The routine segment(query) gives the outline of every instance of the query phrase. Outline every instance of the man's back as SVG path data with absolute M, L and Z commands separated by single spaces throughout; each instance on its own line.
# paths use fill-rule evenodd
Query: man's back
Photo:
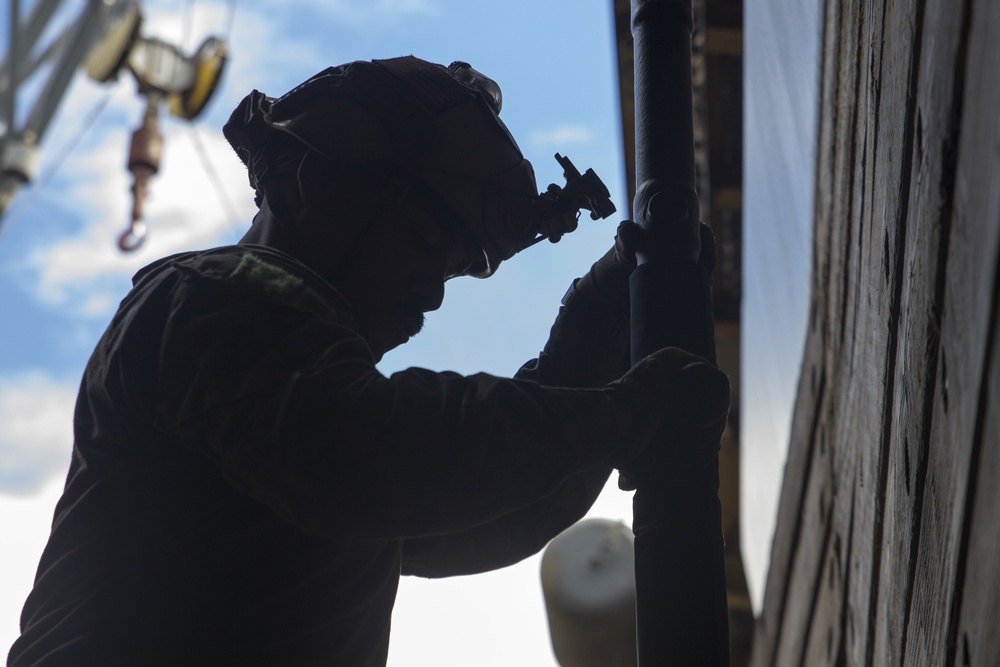
M 184 269 L 168 268 L 148 273 L 129 297 L 92 356 L 78 400 L 74 456 L 64 495 L 57 507 L 52 535 L 41 561 L 35 587 L 25 606 L 22 623 L 26 631 L 10 651 L 11 665 L 59 664 L 61 649 L 72 664 L 194 664 L 199 662 L 245 664 L 383 664 L 387 647 L 389 621 L 400 564 L 401 540 L 334 539 L 304 532 L 226 480 L 211 452 L 193 447 L 156 425 L 153 404 L 164 383 L 160 343 L 178 299 L 192 299 L 210 278 L 197 275 L 207 263 L 193 254 L 184 261 Z M 235 269 L 248 251 L 233 249 L 208 254 L 212 274 Z M 349 317 L 336 309 L 336 294 L 318 283 L 309 304 L 316 317 L 319 303 L 329 304 L 329 319 Z M 221 336 L 230 322 L 225 309 L 204 313 L 211 321 L 198 325 Z M 258 302 L 262 322 L 288 302 Z M 253 421 L 233 403 L 233 420 Z M 293 276 L 308 281 L 308 271 L 296 271 Z M 186 362 L 198 364 L 197 350 Z M 267 361 L 243 360 L 248 365 Z

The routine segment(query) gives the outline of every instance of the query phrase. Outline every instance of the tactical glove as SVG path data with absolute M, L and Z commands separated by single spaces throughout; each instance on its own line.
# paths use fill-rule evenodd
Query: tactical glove
M 710 463 L 717 454 L 730 407 L 730 387 L 728 378 L 723 372 L 700 357 L 676 348 L 665 348 L 652 354 L 637 364 L 617 382 L 621 388 L 652 417 L 649 436 L 644 443 L 626 443 L 614 465 L 620 471 L 619 486 L 624 490 L 633 490 L 647 478 L 665 479 L 677 475 L 685 475 Z
M 620 377 L 630 366 L 629 338 L 629 278 L 635 266 L 635 257 L 627 242 L 639 228 L 631 221 L 624 221 L 619 226 L 615 242 L 611 249 L 594 264 L 586 275 L 574 281 L 562 300 L 562 306 L 550 332 L 549 338 L 541 354 L 521 368 L 516 377 L 551 386 L 582 387 L 602 387 Z
M 637 242 L 642 232 L 634 222 L 626 220 L 619 224 L 614 246 L 603 256 L 594 263 L 588 273 L 574 283 L 574 290 L 585 299 L 600 308 L 627 313 L 628 309 L 629 277 L 636 266 L 635 251 Z

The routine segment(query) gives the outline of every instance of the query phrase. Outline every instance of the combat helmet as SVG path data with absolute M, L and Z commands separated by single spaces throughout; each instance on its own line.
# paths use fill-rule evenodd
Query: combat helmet
M 545 237 L 553 241 L 575 228 L 579 205 L 559 204 L 556 185 L 539 196 L 532 167 L 499 117 L 502 101 L 499 85 L 462 61 L 446 67 L 409 56 L 384 60 L 358 61 L 325 69 L 281 97 L 272 99 L 255 90 L 240 103 L 223 130 L 245 165 L 259 202 L 274 155 L 268 154 L 276 134 L 290 136 L 328 159 L 352 165 L 390 165 L 429 190 L 454 214 L 483 254 L 464 273 L 479 277 L 489 277 L 503 261 Z

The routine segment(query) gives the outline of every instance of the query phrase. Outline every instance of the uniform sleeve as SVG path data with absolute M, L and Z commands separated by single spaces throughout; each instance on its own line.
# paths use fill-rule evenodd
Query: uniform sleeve
M 577 290 L 577 280 L 565 296 L 545 346 L 537 358 L 523 365 L 515 377 L 532 381 L 544 386 L 599 387 L 614 381 L 626 373 L 630 366 L 628 295 L 625 291 L 620 302 L 610 303 L 596 298 L 586 290 Z
M 554 537 L 583 517 L 605 486 L 611 471 L 610 466 L 600 465 L 582 470 L 569 477 L 552 492 L 536 502 L 484 524 L 465 531 L 406 540 L 403 549 L 402 574 L 433 578 L 481 573 L 512 565 L 540 551 Z
M 476 573 L 508 566 L 538 552 L 555 536 L 583 517 L 605 486 L 612 471 L 608 463 L 583 470 L 565 479 L 552 493 L 525 507 L 468 531 L 406 541 L 403 554 L 403 573 L 427 577 L 437 577 Z M 576 290 L 576 283 L 564 299 L 546 344 L 539 357 L 522 366 L 516 377 L 544 386 L 579 387 L 600 387 L 618 378 L 628 370 L 629 356 L 627 314 L 627 299 L 622 306 L 604 303 Z
M 243 275 L 238 280 L 180 281 L 160 341 L 155 400 L 156 428 L 214 458 L 229 481 L 306 531 L 371 539 L 419 538 L 467 531 L 539 503 L 584 470 L 608 467 L 616 448 L 632 446 L 647 429 L 638 428 L 638 415 L 655 412 L 624 399 L 624 386 L 601 389 L 543 387 L 531 381 L 410 369 L 386 378 L 377 371 L 366 343 L 355 333 L 350 318 L 303 303 L 303 290 L 292 281 Z

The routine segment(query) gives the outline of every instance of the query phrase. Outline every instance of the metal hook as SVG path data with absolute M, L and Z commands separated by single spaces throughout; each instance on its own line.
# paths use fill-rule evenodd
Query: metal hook
M 131 252 L 137 250 L 145 241 L 147 234 L 147 225 L 142 219 L 134 219 L 131 223 L 119 236 L 117 242 L 119 249 L 124 252 Z
M 158 128 L 158 111 L 159 95 L 147 95 L 148 101 L 142 124 L 133 134 L 129 150 L 128 168 L 134 177 L 131 190 L 133 198 L 130 224 L 118 238 L 118 247 L 124 252 L 135 251 L 142 245 L 147 235 L 147 226 L 143 219 L 143 207 L 148 194 L 150 181 L 159 169 L 163 144 L 163 137 Z

